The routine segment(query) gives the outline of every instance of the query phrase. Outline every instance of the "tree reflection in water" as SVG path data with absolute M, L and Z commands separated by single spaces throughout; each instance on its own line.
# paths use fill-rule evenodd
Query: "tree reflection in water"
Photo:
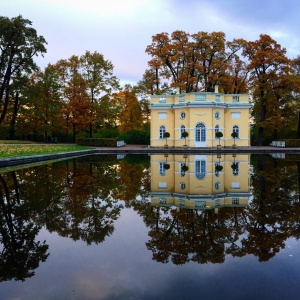
M 284 160 L 274 159 L 269 156 L 252 156 L 250 182 L 253 199 L 246 207 L 221 207 L 216 215 L 214 209 L 191 209 L 174 207 L 154 206 L 149 203 L 151 180 L 148 156 L 143 157 L 129 156 L 120 161 L 113 155 L 84 157 L 8 172 L 2 172 L 0 179 L 1 222 L 0 239 L 2 246 L 0 266 L 0 280 L 23 280 L 34 275 L 34 271 L 49 255 L 47 242 L 36 241 L 37 235 L 42 227 L 61 236 L 83 241 L 88 245 L 101 243 L 114 232 L 114 224 L 124 207 L 131 208 L 139 214 L 148 228 L 150 240 L 146 242 L 146 246 L 153 254 L 153 260 L 164 263 L 184 264 L 188 262 L 205 263 L 222 263 L 227 255 L 242 257 L 249 254 L 257 256 L 259 261 L 267 261 L 285 247 L 285 242 L 289 237 L 300 238 L 300 202 L 299 198 L 300 182 L 300 168 L 298 157 L 288 157 Z M 220 174 L 215 175 L 215 163 L 212 174 L 220 179 Z M 189 168 L 184 176 L 188 176 Z
M 68 237 L 72 239 L 85 241 L 88 245 L 101 243 L 114 232 L 114 223 L 118 218 L 123 207 L 120 199 L 129 200 L 131 194 L 134 198 L 138 194 L 144 195 L 149 192 L 142 188 L 142 182 L 147 182 L 149 161 L 147 156 L 146 168 L 143 164 L 144 160 L 131 164 L 124 161 L 120 163 L 116 159 L 116 155 L 91 156 L 42 165 L 34 167 L 21 169 L 16 172 L 7 172 L 2 174 L 0 178 L 1 187 L 0 191 L 1 203 L 1 232 L 0 240 L 3 248 L 1 256 L 0 275 L 2 281 L 11 279 L 22 280 L 35 274 L 33 270 L 38 267 L 40 262 L 44 262 L 47 258 L 48 245 L 34 240 L 42 227 L 46 227 L 49 232 L 55 232 L 64 237 Z M 126 171 L 133 179 L 132 184 L 127 186 Z
M 220 208 L 217 215 L 213 210 L 195 210 L 183 208 L 165 207 L 158 206 L 148 210 L 148 214 L 146 223 L 150 229 L 149 234 L 151 238 L 146 244 L 147 248 L 153 252 L 153 259 L 159 262 L 166 263 L 171 261 L 175 264 L 184 264 L 191 261 L 199 263 L 222 263 L 228 254 L 240 257 L 251 254 L 257 256 L 259 261 L 267 261 L 285 247 L 285 241 L 291 237 L 298 239 L 300 230 L 299 171 L 299 162 L 294 162 L 298 157 L 287 155 L 286 160 L 274 159 L 270 156 L 261 155 L 252 157 L 253 170 L 250 179 L 253 199 L 246 208 L 230 207 Z
M 243 224 L 242 212 L 243 208 L 222 208 L 218 214 L 215 214 L 213 210 L 201 210 L 181 209 L 179 210 L 168 208 L 157 208 L 156 216 L 158 218 L 149 233 L 151 240 L 146 243 L 148 249 L 153 252 L 153 259 L 164 263 L 169 262 L 169 258 L 175 264 L 183 264 L 192 261 L 199 263 L 222 263 L 225 259 L 225 255 L 229 253 L 235 246 L 240 234 L 242 234 L 242 222 Z
M 2 249 L 0 259 L 0 281 L 5 281 L 13 279 L 25 281 L 25 279 L 34 275 L 34 270 L 38 267 L 40 262 L 44 262 L 47 258 L 49 254 L 47 254 L 48 246 L 45 242 L 35 241 L 35 239 L 41 227 L 31 220 L 31 211 L 27 209 L 24 201 L 20 199 L 16 174 L 12 172 L 0 176 L 0 195 L 1 207 L 0 212 L 1 216 L 0 233 L 0 241 L 2 245 Z

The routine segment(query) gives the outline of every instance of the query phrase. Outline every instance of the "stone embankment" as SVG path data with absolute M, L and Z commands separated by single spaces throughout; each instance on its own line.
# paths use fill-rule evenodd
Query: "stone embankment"
M 228 154 L 232 153 L 237 154 L 257 154 L 281 153 L 300 154 L 300 148 L 287 148 L 265 147 L 224 147 L 220 148 L 214 147 L 196 148 L 182 147 L 178 148 L 170 147 L 166 148 L 162 147 L 153 148 L 145 145 L 127 145 L 123 147 L 111 148 L 107 147 L 95 148 L 90 150 L 86 150 L 43 155 L 14 158 L 0 159 L 0 168 L 34 163 L 65 158 L 83 156 L 93 154 L 109 154 L 113 153 L 120 154 Z

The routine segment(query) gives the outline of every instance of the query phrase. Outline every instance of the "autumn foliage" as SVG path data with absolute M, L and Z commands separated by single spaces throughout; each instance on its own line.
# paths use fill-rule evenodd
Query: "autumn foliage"
M 0 17 L 0 125 L 0 136 L 12 139 L 19 137 L 35 139 L 42 136 L 45 141 L 56 135 L 65 136 L 72 136 L 73 141 L 78 137 L 93 137 L 99 133 L 115 130 L 119 133 L 149 128 L 150 118 L 149 95 L 174 93 L 175 89 L 182 93 L 203 91 L 212 92 L 217 84 L 220 92 L 231 94 L 249 93 L 253 104 L 252 114 L 258 136 L 257 141 L 258 145 L 265 143 L 266 136 L 276 139 L 284 136 L 289 128 L 289 138 L 300 138 L 300 109 L 299 102 L 300 86 L 299 57 L 289 59 L 284 48 L 268 35 L 262 33 L 256 41 L 247 41 L 241 37 L 228 41 L 223 31 L 209 32 L 200 31 L 191 34 L 181 30 L 177 30 L 171 33 L 164 32 L 153 35 L 150 44 L 144 48 L 149 57 L 148 66 L 139 82 L 135 86 L 125 85 L 121 89 L 118 78 L 113 74 L 114 64 L 100 53 L 87 51 L 81 56 L 73 55 L 69 58 L 60 60 L 54 64 L 49 64 L 44 70 L 40 70 L 35 63 L 33 58 L 46 52 L 46 40 L 31 27 L 32 22 L 19 16 L 15 18 Z M 290 135 L 294 131 L 298 134 Z
M 227 42 L 224 32 L 199 32 L 195 34 L 190 34 L 183 31 L 175 31 L 170 35 L 165 32 L 153 36 L 151 44 L 146 47 L 146 51 L 151 57 L 148 63 L 149 69 L 145 72 L 143 80 L 147 86 L 148 91 L 154 94 L 159 94 L 165 89 L 158 84 L 167 80 L 170 84 L 170 88 L 177 88 L 182 93 L 202 91 L 209 92 L 214 91 L 214 86 L 218 84 L 220 92 L 232 94 L 249 93 L 253 102 L 253 109 L 252 113 L 258 132 L 258 145 L 263 145 L 265 136 L 269 135 L 276 139 L 286 126 L 295 127 L 296 120 L 291 118 L 291 109 L 297 102 L 298 98 L 292 95 L 298 94 L 300 85 L 299 74 L 297 67 L 297 60 L 292 61 L 286 55 L 286 49 L 282 48 L 274 39 L 262 33 L 257 41 L 247 41 L 242 38 Z M 300 135 L 300 126 L 298 122 L 298 138 Z

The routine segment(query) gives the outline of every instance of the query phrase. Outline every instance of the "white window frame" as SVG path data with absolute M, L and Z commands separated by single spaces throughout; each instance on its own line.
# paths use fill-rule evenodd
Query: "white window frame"
M 234 189 L 240 189 L 240 182 L 231 182 L 231 188 Z
M 159 112 L 158 115 L 159 119 L 166 119 L 167 117 L 167 113 L 165 112 Z
M 186 131 L 185 128 L 184 124 L 183 126 L 182 124 L 180 127 L 180 139 L 185 139 L 182 137 L 182 133 Z
M 165 176 L 166 175 L 166 171 L 164 167 L 165 162 L 164 164 L 164 162 L 159 162 L 159 173 L 161 176 Z
M 167 187 L 167 182 L 159 182 L 158 185 L 158 187 L 162 189 L 166 189 Z
M 195 177 L 200 180 L 203 180 L 206 176 L 206 170 L 207 164 L 206 159 L 196 159 L 195 162 Z
M 216 133 L 220 131 L 220 125 L 217 124 L 215 127 L 215 139 L 219 139 L 216 137 Z
M 240 137 L 240 130 L 238 125 L 234 125 L 232 128 L 232 132 L 236 132 L 237 133 L 237 137 L 235 138 L 239 139 Z
M 240 163 L 238 162 L 234 163 L 238 166 L 237 167 L 236 169 L 232 169 L 232 173 L 234 176 L 238 176 L 240 171 Z
M 166 131 L 166 127 L 163 125 L 162 124 L 159 128 L 159 139 L 164 139 L 165 137 L 164 138 L 164 134 Z
M 233 112 L 231 113 L 232 119 L 240 119 L 240 114 L 242 113 L 238 112 Z
M 205 142 L 206 140 L 206 127 L 204 123 L 200 122 L 201 123 L 197 123 L 195 127 L 195 141 L 198 142 Z

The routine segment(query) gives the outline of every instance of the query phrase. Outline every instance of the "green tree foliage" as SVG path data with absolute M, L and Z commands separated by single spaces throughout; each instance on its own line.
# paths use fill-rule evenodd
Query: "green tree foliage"
M 219 141 L 219 146 L 220 144 L 220 140 L 223 136 L 223 133 L 221 131 L 217 131 L 215 135 L 217 139 L 218 137 Z
M 187 146 L 186 140 L 189 135 L 187 131 L 182 132 L 182 136 L 181 134 L 182 138 L 186 139 L 185 140 L 185 146 Z
M 149 145 L 150 137 L 150 130 L 148 127 L 147 129 L 141 130 L 134 129 L 129 131 L 125 133 L 121 133 L 119 136 L 120 141 L 121 140 L 123 140 L 128 144 L 145 145 Z
M 92 53 L 88 51 L 80 57 L 74 55 L 66 60 L 59 60 L 55 66 L 58 71 L 62 91 L 66 105 L 63 111 L 65 122 L 65 126 L 66 130 L 72 130 L 74 140 L 78 133 L 83 131 L 88 132 L 91 138 L 93 131 L 93 125 L 99 125 L 99 114 L 107 115 L 108 119 L 104 117 L 104 122 L 112 118 L 110 113 L 108 117 L 107 109 L 103 112 L 100 110 L 105 106 L 101 105 L 101 101 L 107 101 L 114 90 L 118 90 L 119 86 L 117 78 L 113 75 L 113 66 L 111 62 L 104 59 L 103 55 L 96 52 Z
M 295 90 L 288 96 L 291 98 L 290 105 L 289 116 L 288 120 L 294 120 L 294 124 L 296 124 L 295 128 L 297 133 L 296 138 L 300 139 L 300 84 L 299 82 L 296 86 Z M 292 60 L 292 65 L 298 82 L 300 79 L 300 55 L 297 56 L 297 57 Z M 286 125 L 289 127 L 293 125 L 293 123 L 290 123 Z
M 18 97 L 10 98 L 11 88 L 12 83 L 15 77 L 20 75 L 22 73 L 28 74 L 35 70 L 37 67 L 33 60 L 34 56 L 47 52 L 45 47 L 46 41 L 42 36 L 38 36 L 36 30 L 31 26 L 32 22 L 20 16 L 11 19 L 4 17 L 0 17 L 0 102 L 0 122 L 1 124 L 7 115 L 10 100 L 15 103 L 11 107 L 17 110 L 18 102 Z
M 133 87 L 132 91 L 134 92 L 136 97 L 138 98 L 141 109 L 142 119 L 143 124 L 145 128 L 150 128 L 150 117 L 151 113 L 150 106 L 150 96 L 149 91 L 147 86 L 147 82 L 143 81 L 139 81 L 137 85 Z
M 24 95 L 24 99 L 20 109 L 20 115 L 18 124 L 21 132 L 24 134 L 27 132 L 33 132 L 36 134 L 43 135 L 45 141 L 48 141 L 48 137 L 53 137 L 59 131 L 62 126 L 61 110 L 63 106 L 58 75 L 54 66 L 49 64 L 43 72 L 40 70 L 36 72 L 31 76 L 27 85 L 27 89 Z
M 117 78 L 113 75 L 113 69 L 114 67 L 111 61 L 105 60 L 103 55 L 97 52 L 91 53 L 87 50 L 86 53 L 80 57 L 82 72 L 83 77 L 86 82 L 91 104 L 91 109 L 90 113 L 92 117 L 89 134 L 91 138 L 93 134 L 93 125 L 97 118 L 97 107 L 98 109 L 103 95 L 109 95 L 115 90 L 119 89 L 119 82 Z
M 40 225 L 35 223 L 31 218 L 31 211 L 26 208 L 26 204 L 20 197 L 20 192 L 18 178 L 15 172 L 5 173 L 0 175 L 0 239 L 2 249 L 0 256 L 0 281 L 16 280 L 20 280 L 24 281 L 27 278 L 31 277 L 35 274 L 34 270 L 39 266 L 40 262 L 44 262 L 48 256 L 48 246 L 45 241 L 43 242 L 37 241 L 36 238 L 40 230 Z

